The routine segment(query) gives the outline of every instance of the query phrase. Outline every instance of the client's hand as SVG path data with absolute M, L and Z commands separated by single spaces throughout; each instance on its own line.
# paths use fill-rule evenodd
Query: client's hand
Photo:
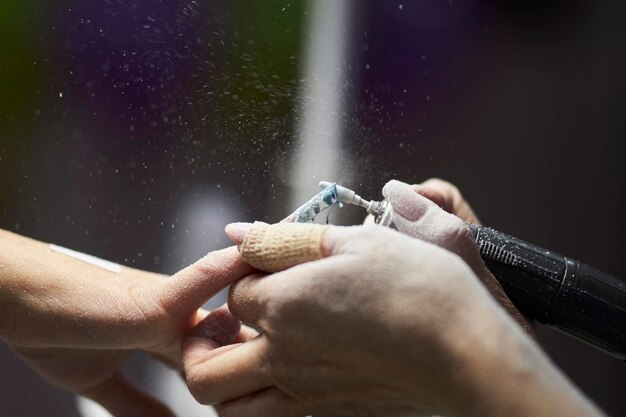
M 596 415 L 584 402 L 488 293 L 470 268 L 457 256 L 434 245 L 379 227 L 354 227 L 348 228 L 283 224 L 270 226 L 265 237 L 258 234 L 250 241 L 260 246 L 254 257 L 256 266 L 283 264 L 277 270 L 301 263 L 293 268 L 267 276 L 254 275 L 237 282 L 231 289 L 229 306 L 235 317 L 261 328 L 261 335 L 247 342 L 217 348 L 211 340 L 191 336 L 184 345 L 185 374 L 191 391 L 199 402 L 218 405 L 221 417 L 394 416 L 443 414 L 469 416 Z M 246 233 L 230 228 L 229 233 L 239 244 Z M 248 239 L 241 248 L 245 256 Z
M 217 323 L 209 337 L 230 344 L 237 336 L 240 323 L 224 310 L 209 313 L 197 310 L 206 300 L 233 281 L 251 273 L 252 269 L 243 263 L 235 247 L 212 253 L 170 278 L 128 268 L 117 274 L 51 251 L 47 245 L 0 230 L 0 337 L 15 349 L 32 367 L 57 386 L 95 400 L 117 416 L 172 416 L 171 412 L 158 401 L 149 397 L 123 377 L 119 367 L 132 350 L 143 350 L 151 353 L 177 369 L 181 367 L 180 346 L 184 333 L 210 313 L 206 322 Z

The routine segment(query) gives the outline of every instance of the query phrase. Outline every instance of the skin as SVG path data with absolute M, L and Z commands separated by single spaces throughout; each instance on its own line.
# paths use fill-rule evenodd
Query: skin
M 549 361 L 520 325 L 524 319 L 513 320 L 508 305 L 501 305 L 496 281 L 481 269 L 468 242 L 465 224 L 452 218 L 424 195 L 430 191 L 399 183 L 387 185 L 384 191 L 398 213 L 399 230 L 414 231 L 415 238 L 395 231 L 373 227 L 330 227 L 323 236 L 322 247 L 325 258 L 267 276 L 255 274 L 232 285 L 228 305 L 234 316 L 261 329 L 262 333 L 246 342 L 217 348 L 214 342 L 200 337 L 189 337 L 183 346 L 185 373 L 192 394 L 200 403 L 217 404 L 221 416 L 293 417 L 442 415 L 453 416 L 530 416 L 547 415 L 596 416 L 601 415 Z M 226 229 L 235 243 L 240 243 L 250 225 L 238 224 Z M 453 198 L 439 203 L 458 204 Z
M 144 392 L 121 374 L 120 366 L 134 350 L 146 351 L 176 369 L 181 369 L 180 344 L 187 331 L 196 326 L 191 334 L 213 339 L 214 346 L 231 343 L 245 337 L 247 330 L 240 334 L 238 321 L 224 308 L 210 313 L 199 309 L 205 301 L 237 279 L 250 274 L 253 270 L 242 262 L 236 248 L 214 252 L 171 277 L 125 268 L 118 274 L 51 251 L 47 244 L 0 230 L 0 337 L 25 359 L 29 365 L 56 386 L 95 400 L 116 416 L 145 416 L 170 417 L 174 415 L 164 405 Z

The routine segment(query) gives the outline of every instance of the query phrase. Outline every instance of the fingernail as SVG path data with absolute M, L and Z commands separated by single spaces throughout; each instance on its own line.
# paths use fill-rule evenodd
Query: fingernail
M 422 217 L 428 209 L 427 198 L 423 197 L 415 192 L 413 188 L 409 185 L 400 181 L 392 180 L 386 184 L 383 190 L 383 194 L 391 204 L 394 212 L 410 221 L 416 221 Z
M 237 223 L 233 223 L 226 225 L 225 231 L 228 236 L 233 242 L 238 244 L 242 243 L 252 226 L 252 223 L 239 222 Z

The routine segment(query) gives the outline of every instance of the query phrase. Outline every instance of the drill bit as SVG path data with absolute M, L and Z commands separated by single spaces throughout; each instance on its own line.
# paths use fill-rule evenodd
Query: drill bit
M 371 214 L 376 217 L 381 216 L 386 206 L 384 203 L 376 201 L 369 201 L 364 199 L 354 191 L 346 187 L 336 185 L 338 198 L 342 203 L 356 205 L 365 208 L 369 214 Z M 332 185 L 334 183 L 323 181 L 318 184 L 322 188 L 326 188 Z

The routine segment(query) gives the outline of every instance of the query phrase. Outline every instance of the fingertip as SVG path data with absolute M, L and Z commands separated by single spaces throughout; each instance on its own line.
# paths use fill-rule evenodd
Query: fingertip
M 405 183 L 393 179 L 392 181 L 388 182 L 383 189 L 383 194 L 393 208 L 396 213 L 410 221 L 415 221 L 421 218 L 426 212 L 432 202 L 426 198 L 418 194 L 413 187 Z
M 410 191 L 412 187 L 408 184 L 397 180 L 391 180 L 387 182 L 383 188 L 382 193 L 387 199 L 391 195 L 395 195 L 399 193 L 405 193 Z
M 407 185 L 407 184 L 398 180 L 394 179 L 393 179 L 389 181 L 388 181 L 383 188 L 383 190 L 390 188 L 396 187 L 402 185 Z
M 252 226 L 252 223 L 242 222 L 233 223 L 229 224 L 225 227 L 225 231 L 228 237 L 237 245 L 241 245 Z

